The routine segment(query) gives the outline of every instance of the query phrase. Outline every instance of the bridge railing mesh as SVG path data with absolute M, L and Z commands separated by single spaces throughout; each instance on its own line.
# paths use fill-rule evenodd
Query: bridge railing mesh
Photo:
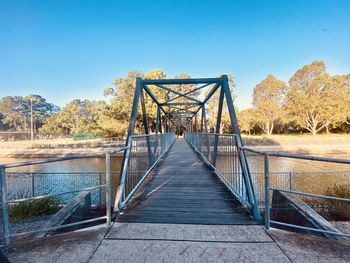
M 7 180 L 7 200 L 10 201 L 17 199 L 20 197 L 33 197 L 51 194 L 58 194 L 64 191 L 68 192 L 91 187 L 106 184 L 106 175 L 105 171 L 95 171 L 91 172 L 6 172 Z M 91 200 L 92 206 L 102 206 L 105 202 L 105 195 L 104 190 L 100 188 L 91 191 Z M 112 186 L 117 184 L 120 171 L 113 171 L 111 175 Z M 68 194 L 60 199 L 62 204 L 68 203 L 73 198 L 74 194 Z M 112 187 L 112 198 L 115 193 L 116 189 Z
M 164 134 L 134 135 L 129 137 L 128 149 L 125 153 L 122 173 L 118 196 L 117 197 L 117 206 L 114 208 L 122 209 L 130 199 L 156 164 L 169 149 L 175 139 L 175 133 L 166 133 Z
M 245 158 L 239 150 L 239 137 L 234 134 L 195 133 L 189 132 L 191 133 L 186 133 L 186 140 L 192 145 L 196 151 L 200 153 L 204 159 L 216 172 L 216 173 L 226 185 L 244 205 L 251 209 L 256 209 L 257 210 L 253 187 L 249 172 L 249 168 L 247 167 Z M 252 193 L 249 195 L 249 190 Z

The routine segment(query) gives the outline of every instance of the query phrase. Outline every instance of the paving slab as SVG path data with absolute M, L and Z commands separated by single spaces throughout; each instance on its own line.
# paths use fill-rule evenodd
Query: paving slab
M 106 237 L 108 239 L 115 239 L 156 240 L 203 241 L 224 242 L 274 242 L 263 229 L 260 225 L 200 225 L 178 224 L 162 224 L 140 223 L 115 223 Z
M 307 263 L 309 262 L 326 263 L 330 262 L 335 263 L 346 263 L 350 262 L 350 240 L 343 238 L 344 239 L 326 237 L 317 235 L 296 233 L 275 229 L 270 229 L 269 233 L 277 244 L 294 263 Z
M 101 229 L 87 231 L 73 232 L 46 237 L 38 239 L 15 241 L 11 243 L 11 246 L 4 251 L 10 262 L 33 263 L 57 263 L 55 262 L 71 263 L 88 262 L 94 252 L 101 242 L 109 228 L 99 228 Z
M 92 263 L 115 262 L 131 262 L 135 263 L 140 262 L 150 263 L 165 262 L 253 262 L 257 262 L 261 263 L 266 262 L 291 262 L 275 243 L 232 243 L 210 242 L 167 241 L 151 240 L 107 240 L 103 241 L 90 261 Z

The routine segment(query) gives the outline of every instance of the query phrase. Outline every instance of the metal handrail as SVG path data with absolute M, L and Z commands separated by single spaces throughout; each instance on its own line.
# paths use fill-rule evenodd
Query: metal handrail
M 126 150 L 129 147 L 123 147 L 110 151 L 105 151 L 93 153 L 83 153 L 74 155 L 70 155 L 59 157 L 49 158 L 45 159 L 35 160 L 24 162 L 20 162 L 0 165 L 0 167 L 5 168 L 13 168 L 25 166 L 41 164 L 49 163 L 54 162 L 70 160 L 77 159 L 92 157 L 102 156 L 106 154 L 107 153 L 112 154 Z
M 281 192 L 292 193 L 296 194 L 301 195 L 312 197 L 322 198 L 331 200 L 347 202 L 350 202 L 350 199 L 348 198 L 343 198 L 331 196 L 322 195 L 318 194 L 306 193 L 299 191 L 288 190 L 279 188 L 270 187 L 270 190 L 276 190 Z
M 276 225 L 285 226 L 297 229 L 306 230 L 320 233 L 350 237 L 350 235 L 345 233 L 326 230 L 322 230 L 314 228 L 307 227 L 271 220 L 270 211 L 271 206 L 270 203 L 270 191 L 276 190 L 279 191 L 293 194 L 306 196 L 311 197 L 321 198 L 344 202 L 350 203 L 350 198 L 342 198 L 317 194 L 307 193 L 299 191 L 282 189 L 278 188 L 274 188 L 270 186 L 270 177 L 269 160 L 269 156 L 281 157 L 288 158 L 306 160 L 316 161 L 323 162 L 329 162 L 343 164 L 350 164 L 350 160 L 334 158 L 329 157 L 309 156 L 297 154 L 278 152 L 261 151 L 247 147 L 239 147 L 244 151 L 255 153 L 264 156 L 264 164 L 265 186 L 265 229 L 269 230 L 271 223 Z
M 94 219 L 94 221 L 101 219 L 106 219 L 109 226 L 111 222 L 111 178 L 110 156 L 115 153 L 127 150 L 129 147 L 122 147 L 114 150 L 92 153 L 85 153 L 45 159 L 35 160 L 24 162 L 13 163 L 0 165 L 0 171 L 1 195 L 2 217 L 3 231 L 6 245 L 10 244 L 10 238 L 21 234 L 10 234 L 8 215 L 8 204 L 11 203 L 21 202 L 29 200 L 40 199 L 56 195 L 67 194 L 75 192 L 87 190 L 91 191 L 98 188 L 107 187 L 106 196 L 106 216 Z M 8 201 L 7 196 L 7 190 L 6 169 L 41 164 L 70 160 L 100 156 L 104 155 L 106 156 L 106 184 L 93 187 L 89 187 L 68 192 L 27 198 L 15 200 Z M 74 223 L 74 225 L 79 225 L 89 222 L 85 220 Z M 62 228 L 72 226 L 72 224 L 68 225 L 61 226 L 58 228 Z M 38 231 L 31 231 L 27 233 L 34 233 Z M 49 230 L 59 229 L 57 228 L 50 228 Z
M 328 162 L 346 164 L 350 164 L 350 160 L 327 157 L 312 156 L 296 154 L 282 152 L 266 151 L 262 151 L 250 148 L 251 147 L 240 147 L 240 149 L 258 154 L 264 155 L 266 154 L 270 156 L 281 157 L 299 159 L 317 161 L 324 162 Z

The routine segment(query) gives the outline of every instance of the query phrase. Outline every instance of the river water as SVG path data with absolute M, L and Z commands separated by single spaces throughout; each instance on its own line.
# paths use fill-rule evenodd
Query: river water
M 291 184 L 294 190 L 304 191 L 323 194 L 328 187 L 337 184 L 343 184 L 350 185 L 350 165 L 343 165 L 339 164 L 292 159 L 277 157 L 270 157 L 270 173 L 279 173 L 271 176 L 272 186 L 276 186 L 288 188 Z M 46 185 L 41 191 L 43 193 L 49 189 L 55 188 L 53 192 L 60 191 L 69 191 L 75 188 L 87 187 L 98 183 L 98 176 L 102 177 L 104 182 L 105 158 L 96 157 L 58 162 L 46 164 L 28 166 L 17 168 L 8 169 L 7 172 L 12 173 L 38 173 L 36 181 L 38 182 L 36 193 L 40 192 L 40 183 Z M 257 186 L 258 191 L 263 192 L 263 156 L 251 155 L 248 158 L 249 166 Z M 113 181 L 116 186 L 117 182 L 122 160 L 121 156 L 111 157 L 111 170 L 114 175 Z M 19 162 L 33 160 L 28 158 L 0 158 L 0 164 Z M 331 155 L 322 155 L 325 156 L 344 159 L 350 159 L 350 154 L 335 154 Z M 18 175 L 16 180 L 13 180 L 13 184 L 9 185 L 9 191 L 18 191 L 16 184 L 22 175 Z M 22 182 L 28 188 L 32 184 L 29 177 Z M 226 161 L 224 156 L 219 156 L 218 163 Z M 86 180 L 86 184 L 77 184 L 77 182 Z M 102 172 L 100 175 L 95 172 Z
M 34 165 L 8 169 L 12 172 L 35 172 L 39 173 L 62 172 L 86 172 L 105 171 L 105 161 L 104 157 L 95 157 L 93 158 L 89 158 L 65 161 L 46 164 Z M 322 171 L 329 171 L 350 170 L 350 165 L 311 161 L 292 159 L 277 157 L 270 157 L 270 172 L 299 172 Z M 249 165 L 251 172 L 264 172 L 264 161 L 262 156 L 254 155 L 249 155 L 248 158 Z M 0 158 L 0 164 L 4 164 L 28 161 L 36 159 L 32 158 Z M 117 156 L 111 158 L 111 171 L 119 171 L 123 157 Z M 350 160 L 350 154 L 332 154 L 326 155 L 317 155 L 322 156 Z
M 105 171 L 105 157 L 92 157 L 90 158 L 80 159 L 36 165 L 26 166 L 18 168 L 12 168 L 8 170 L 11 172 L 37 172 L 41 173 L 60 172 L 86 172 Z M 311 161 L 292 159 L 277 157 L 270 157 L 270 172 L 299 172 L 322 171 L 331 171 L 350 170 L 350 165 Z M 263 156 L 249 155 L 248 158 L 249 165 L 251 172 L 264 172 L 263 163 Z M 0 158 L 0 164 L 4 164 L 28 161 L 36 159 L 32 158 Z M 121 166 L 122 158 L 121 156 L 111 157 L 111 171 L 119 171 Z M 346 159 L 350 160 L 350 154 L 342 154 L 324 155 L 316 155 L 342 159 Z M 218 157 L 222 159 L 226 157 Z

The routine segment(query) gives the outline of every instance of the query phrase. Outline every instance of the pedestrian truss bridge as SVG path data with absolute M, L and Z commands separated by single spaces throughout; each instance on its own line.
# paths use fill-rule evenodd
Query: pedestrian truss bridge
M 219 78 L 207 79 L 198 79 L 150 80 L 138 78 L 136 82 L 136 88 L 128 131 L 127 150 L 125 151 L 119 188 L 116 196 L 114 210 L 118 212 L 117 222 L 209 224 L 224 224 L 228 225 L 241 224 L 256 224 L 260 222 L 260 216 L 247 161 L 244 152 L 240 149 L 242 143 L 232 100 L 232 96 L 227 75 Z M 208 134 L 208 124 L 207 115 L 214 116 L 208 110 L 207 106 L 214 98 L 217 102 L 217 108 L 215 112 L 215 131 Z M 151 135 L 146 105 L 149 101 L 153 102 L 156 108 L 156 124 Z M 229 115 L 232 130 L 232 134 L 220 134 L 221 129 L 223 112 Z M 144 134 L 134 135 L 136 125 L 143 128 Z M 140 105 L 142 116 L 138 116 L 138 109 Z M 162 101 L 155 94 L 163 94 Z M 141 117 L 142 121 L 137 122 Z M 202 89 L 206 91 L 201 93 Z

